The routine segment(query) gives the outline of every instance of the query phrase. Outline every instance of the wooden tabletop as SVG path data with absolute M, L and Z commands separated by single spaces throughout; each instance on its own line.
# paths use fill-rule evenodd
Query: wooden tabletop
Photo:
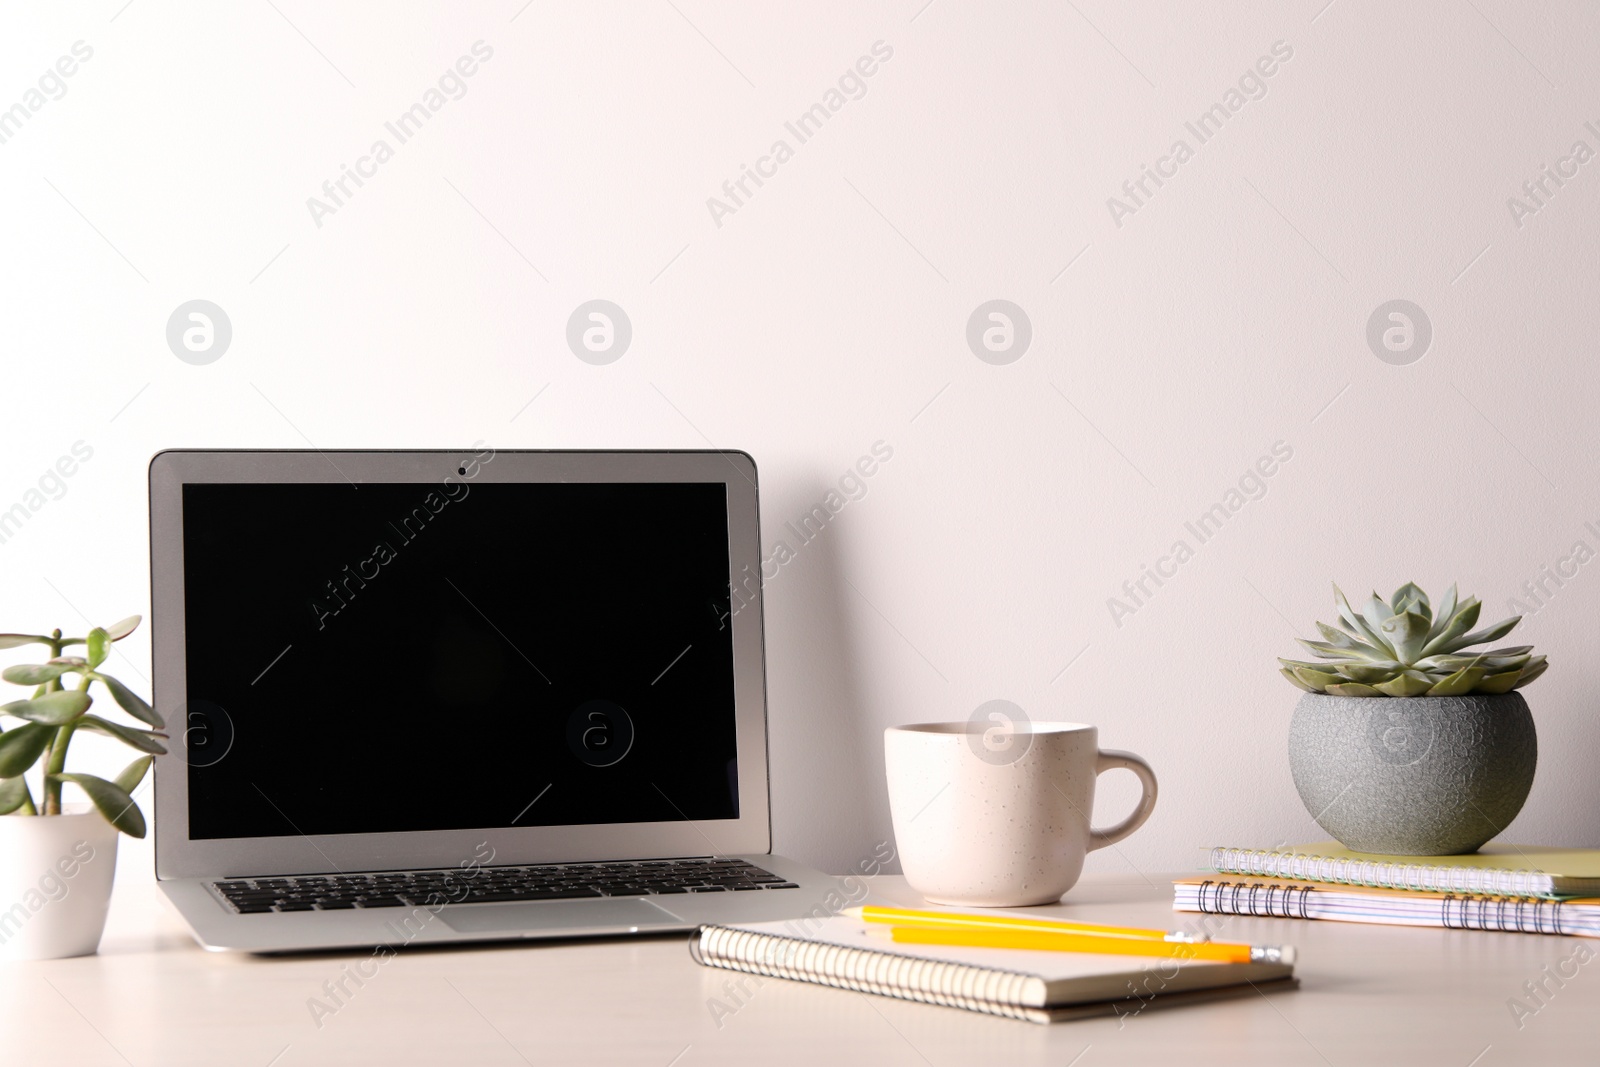
M 193 943 L 148 880 L 124 870 L 99 956 L 0 966 L 0 1064 L 275 1067 L 366 1063 L 487 1065 L 612 1063 L 659 1067 L 794 1064 L 1010 1065 L 1215 1064 L 1490 1067 L 1506 1064 L 1595 1062 L 1600 1053 L 1600 940 L 1273 919 L 1230 918 L 1219 937 L 1299 946 L 1298 991 L 1047 1026 L 777 980 L 738 992 L 731 973 L 695 966 L 681 937 L 599 940 L 458 949 L 405 949 L 381 964 L 366 952 L 271 958 L 204 952 Z M 1167 879 L 1092 876 L 1046 913 L 1143 926 L 1177 926 Z M 871 885 L 880 902 L 916 903 L 901 879 L 884 876 Z M 1525 982 L 1545 988 L 1536 1001 Z

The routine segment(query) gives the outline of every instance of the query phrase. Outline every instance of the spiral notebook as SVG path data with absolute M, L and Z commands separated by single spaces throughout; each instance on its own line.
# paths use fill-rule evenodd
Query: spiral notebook
M 1277 850 L 1257 850 L 1217 847 L 1209 851 L 1209 868 L 1221 874 L 1245 875 L 1382 888 L 1501 896 L 1600 897 L 1600 850 L 1490 844 L 1473 854 L 1442 856 L 1398 856 L 1353 852 L 1332 841 Z
M 818 984 L 1043 1023 L 1100 1015 L 1135 1015 L 1149 1006 L 1172 1005 L 1295 987 L 1292 963 L 1220 963 L 1208 961 L 952 946 L 927 947 L 894 943 L 862 921 L 841 915 L 820 919 L 702 927 L 690 943 L 691 954 L 702 965 Z
M 1286 880 L 1220 877 L 1183 879 L 1174 883 L 1174 910 L 1248 916 L 1328 920 L 1445 928 L 1600 937 L 1600 899 L 1552 899 L 1547 897 L 1478 895 L 1437 891 L 1367 888 Z

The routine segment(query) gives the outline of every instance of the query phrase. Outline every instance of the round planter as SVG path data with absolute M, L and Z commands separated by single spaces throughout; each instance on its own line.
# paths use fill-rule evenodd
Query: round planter
M 1538 758 L 1534 721 L 1521 694 L 1399 698 L 1356 698 L 1307 693 L 1299 699 L 1290 724 L 1289 752 L 1292 775 L 1301 799 L 1318 824 L 1350 850 L 1402 855 L 1446 855 L 1472 852 L 1502 831 L 1518 814 L 1530 790 Z
M 38 960 L 93 954 L 97 949 L 105 923 L 115 871 L 118 832 L 93 809 L 54 816 L 0 816 L 0 960 Z

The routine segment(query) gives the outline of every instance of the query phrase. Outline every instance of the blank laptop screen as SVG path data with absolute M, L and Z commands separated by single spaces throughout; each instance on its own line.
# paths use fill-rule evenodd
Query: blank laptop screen
M 432 484 L 187 484 L 182 488 L 188 706 L 182 710 L 188 751 L 190 837 L 208 839 L 738 818 L 726 490 L 721 484 L 479 483 L 453 478 Z

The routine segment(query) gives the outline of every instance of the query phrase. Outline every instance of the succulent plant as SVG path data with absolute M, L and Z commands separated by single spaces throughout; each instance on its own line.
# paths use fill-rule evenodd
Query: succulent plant
M 1504 638 L 1522 619 L 1517 615 L 1475 632 L 1468 632 L 1476 624 L 1482 604 L 1474 597 L 1458 603 L 1456 586 L 1452 585 L 1435 612 L 1425 591 L 1408 581 L 1386 602 L 1375 593 L 1357 612 L 1335 584 L 1334 590 L 1341 626 L 1316 623 L 1324 641 L 1296 639 L 1319 660 L 1313 662 L 1283 659 L 1281 673 L 1294 685 L 1309 692 L 1358 697 L 1458 696 L 1468 694 L 1503 694 L 1530 683 L 1547 669 L 1546 656 L 1532 654 L 1532 646 L 1505 647 L 1477 653 L 1462 653 L 1463 648 Z

